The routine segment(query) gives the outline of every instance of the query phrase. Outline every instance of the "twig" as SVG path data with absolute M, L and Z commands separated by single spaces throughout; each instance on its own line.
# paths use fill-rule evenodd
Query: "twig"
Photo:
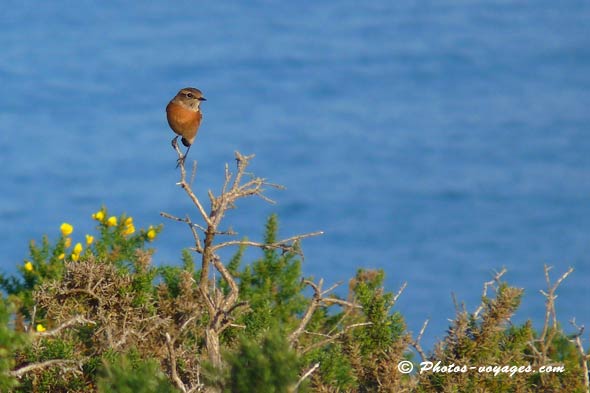
M 186 180 L 186 171 L 184 161 L 180 161 L 180 165 L 179 166 L 181 174 L 181 179 L 177 184 L 181 186 L 198 209 L 204 221 L 210 226 L 210 220 L 206 212 L 201 203 L 197 197 L 192 190 L 190 184 Z M 183 157 L 183 154 L 177 144 L 175 144 L 174 147 L 179 157 L 179 159 Z M 194 171 L 196 174 L 196 161 L 194 167 Z M 193 174 L 193 180 L 195 175 Z
M 552 286 L 550 281 L 549 271 L 553 268 L 547 265 L 544 265 L 544 271 L 548 289 L 547 292 L 540 290 L 541 294 L 546 298 L 546 309 L 544 325 L 542 332 L 537 342 L 539 342 L 541 347 L 540 349 L 541 355 L 540 362 L 545 362 L 547 358 L 547 352 L 557 331 L 557 320 L 555 306 L 555 301 L 557 297 L 555 293 L 560 284 L 575 270 L 571 266 Z M 550 320 L 552 320 L 551 327 L 551 331 L 550 328 Z
M 298 388 L 302 382 L 306 379 L 318 368 L 319 368 L 320 364 L 321 363 L 317 362 L 301 376 L 294 387 L 292 391 L 297 391 Z
M 582 344 L 581 337 L 584 331 L 584 326 L 579 327 L 576 323 L 574 318 L 570 322 L 577 330 L 577 331 L 570 340 L 574 343 L 578 351 L 580 358 L 581 365 L 583 370 L 585 384 L 587 393 L 590 393 L 590 377 L 588 365 L 588 361 L 590 360 L 590 355 L 586 353 Z
M 297 339 L 304 331 L 306 326 L 311 319 L 315 311 L 320 304 L 322 300 L 321 294 L 322 294 L 321 288 L 323 284 L 323 279 L 320 279 L 317 285 L 311 281 L 307 280 L 303 280 L 303 284 L 304 283 L 310 286 L 314 290 L 314 294 L 311 302 L 309 306 L 301 320 L 299 325 L 289 336 L 289 341 L 292 345 Z
M 281 249 L 286 251 L 290 251 L 293 247 L 293 243 L 298 241 L 302 239 L 317 236 L 325 234 L 323 231 L 317 231 L 315 232 L 298 235 L 285 239 L 272 243 L 263 243 L 251 241 L 243 240 L 233 240 L 220 243 L 212 247 L 213 251 L 226 247 L 235 245 L 242 246 L 247 246 L 258 247 L 264 249 Z
M 168 332 L 165 334 L 167 349 L 168 349 L 170 365 L 171 373 L 171 377 L 172 379 L 180 390 L 185 393 L 188 391 L 186 387 L 178 375 L 176 367 L 176 356 L 175 356 L 171 338 Z
M 77 324 L 91 324 L 96 325 L 96 321 L 89 320 L 82 316 L 79 315 L 65 322 L 53 329 L 42 332 L 37 332 L 33 333 L 35 337 L 41 338 L 42 337 L 52 337 L 57 335 L 63 330 Z
M 77 360 L 61 359 L 53 359 L 37 363 L 33 363 L 10 372 L 10 375 L 19 378 L 25 374 L 29 372 L 49 367 L 56 366 L 62 366 L 70 364 L 76 364 L 79 368 L 82 362 Z M 66 368 L 68 370 L 74 371 L 74 369 Z
M 349 325 L 345 327 L 336 334 L 328 335 L 314 333 L 305 331 L 305 333 L 322 336 L 326 337 L 325 339 L 314 343 L 305 349 L 301 350 L 301 354 L 304 354 L 314 349 L 322 347 L 327 344 L 334 341 L 348 331 L 354 328 L 373 325 L 373 322 L 363 322 Z
M 413 346 L 420 355 L 423 362 L 427 359 L 427 358 L 424 351 L 423 350 L 420 343 L 424 333 L 426 329 L 429 322 L 428 318 L 424 322 L 422 327 L 417 337 L 412 343 Z
M 401 287 L 398 291 L 396 295 L 394 296 L 393 300 L 393 304 L 395 304 L 407 286 L 407 281 L 403 283 Z
M 495 274 L 492 280 L 485 282 L 484 285 L 482 293 L 482 301 L 474 313 L 473 316 L 476 320 L 478 318 L 479 314 L 484 308 L 485 307 L 483 301 L 487 296 L 487 292 L 489 288 L 495 284 L 499 283 L 501 277 L 506 273 L 507 270 L 504 266 L 500 271 Z
M 37 309 L 37 305 L 34 305 L 33 308 L 31 319 L 31 321 L 27 329 L 26 330 L 27 332 L 31 331 L 31 330 L 35 324 L 36 315 Z

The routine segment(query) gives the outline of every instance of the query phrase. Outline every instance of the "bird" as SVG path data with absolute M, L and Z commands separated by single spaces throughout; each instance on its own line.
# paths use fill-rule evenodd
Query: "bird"
M 172 141 L 172 145 L 176 150 L 177 144 L 177 140 L 180 136 L 182 144 L 187 147 L 185 154 L 178 159 L 177 166 L 183 164 L 190 149 L 196 137 L 202 118 L 200 107 L 201 102 L 206 100 L 201 91 L 195 88 L 188 87 L 180 90 L 166 106 L 167 120 L 170 127 L 177 135 Z

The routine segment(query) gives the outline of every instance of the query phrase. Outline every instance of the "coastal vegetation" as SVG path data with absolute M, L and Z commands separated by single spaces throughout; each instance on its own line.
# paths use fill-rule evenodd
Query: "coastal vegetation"
M 0 276 L 3 295 L 0 304 L 0 391 L 30 392 L 460 392 L 588 392 L 588 353 L 584 346 L 584 327 L 559 325 L 555 305 L 558 288 L 573 270 L 550 277 L 551 267 L 545 266 L 547 286 L 544 290 L 546 315 L 541 329 L 534 329 L 530 321 L 520 324 L 511 322 L 523 296 L 523 290 L 503 281 L 503 268 L 482 286 L 481 304 L 473 311 L 457 303 L 455 320 L 450 321 L 446 336 L 430 350 L 423 349 L 421 340 L 427 332 L 427 321 L 419 332 L 410 332 L 395 305 L 404 288 L 384 289 L 384 275 L 396 273 L 361 269 L 338 292 L 334 290 L 341 284 L 303 275 L 301 268 L 305 238 L 321 235 L 320 231 L 281 239 L 277 216 L 268 217 L 260 241 L 238 236 L 225 220 L 227 210 L 238 208 L 241 198 L 256 197 L 271 203 L 264 190 L 282 187 L 247 172 L 252 157 L 236 153 L 237 168 L 225 167 L 223 187 L 217 194 L 210 190 L 208 204 L 200 200 L 191 189 L 197 166 L 188 171 L 181 162 L 179 186 L 195 207 L 182 218 L 163 212 L 162 217 L 176 225 L 185 225 L 194 242 L 179 252 L 182 262 L 176 265 L 154 265 L 151 260 L 163 225 L 136 228 L 132 216 L 113 213 L 103 206 L 88 217 L 96 223 L 96 233 L 78 233 L 70 223 L 61 224 L 56 242 L 47 237 L 30 243 L 30 256 L 18 266 L 17 274 Z M 233 249 L 231 258 L 223 259 L 220 250 Z M 260 250 L 255 258 L 247 249 Z

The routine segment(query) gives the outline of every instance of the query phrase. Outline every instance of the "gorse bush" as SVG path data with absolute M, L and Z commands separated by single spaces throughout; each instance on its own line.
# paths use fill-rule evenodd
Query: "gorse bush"
M 194 239 L 193 247 L 181 251 L 181 263 L 173 266 L 152 265 L 153 246 L 162 225 L 136 229 L 132 216 L 111 214 L 103 207 L 91 216 L 96 223 L 96 233 L 79 235 L 69 223 L 61 224 L 57 241 L 30 242 L 30 255 L 13 275 L 0 275 L 0 285 L 6 296 L 0 300 L 0 391 L 27 392 L 306 392 L 448 392 L 453 391 L 528 392 L 549 391 L 585 392 L 588 388 L 588 358 L 578 333 L 568 336 L 556 322 L 554 302 L 556 289 L 569 272 L 553 284 L 547 275 L 547 320 L 542 331 L 534 331 L 530 322 L 519 325 L 509 323 L 520 303 L 524 291 L 501 280 L 502 273 L 486 284 L 481 304 L 473 313 L 460 308 L 445 337 L 427 354 L 420 345 L 421 332 L 416 339 L 408 332 L 402 315 L 394 309 L 401 290 L 394 294 L 383 289 L 384 271 L 360 269 L 350 281 L 344 298 L 332 293 L 336 286 L 302 275 L 302 240 L 318 232 L 281 239 L 277 216 L 269 216 L 260 241 L 238 240 L 232 230 L 224 229 L 223 214 L 245 196 L 258 196 L 266 199 L 263 187 L 276 186 L 244 172 L 250 158 L 237 154 L 238 167 L 235 176 L 225 169 L 225 183 L 218 196 L 211 192 L 209 212 L 193 193 L 182 164 L 180 185 L 194 203 L 201 223 L 163 213 L 164 217 L 187 224 Z M 410 360 L 418 371 L 422 362 L 444 365 L 533 366 L 531 373 L 455 372 L 401 373 L 397 365 Z M 217 252 L 224 247 L 236 248 L 232 258 L 223 262 Z M 548 365 L 563 366 L 563 372 L 539 373 L 537 368 Z M 245 261 L 246 247 L 260 248 L 260 257 Z

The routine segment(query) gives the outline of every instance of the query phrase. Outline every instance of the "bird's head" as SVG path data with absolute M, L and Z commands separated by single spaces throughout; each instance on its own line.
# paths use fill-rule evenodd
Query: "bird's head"
M 183 104 L 188 107 L 194 110 L 198 110 L 201 102 L 207 100 L 199 89 L 188 87 L 180 90 L 174 99 L 176 101 Z

